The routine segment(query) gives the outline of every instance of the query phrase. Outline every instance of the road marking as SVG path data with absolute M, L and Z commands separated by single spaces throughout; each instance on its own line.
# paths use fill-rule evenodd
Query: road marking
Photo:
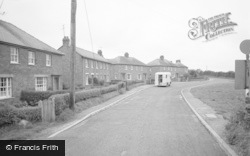
M 239 156 L 234 152 L 236 151 L 232 150 L 230 146 L 215 132 L 204 119 L 203 119 L 189 102 L 185 96 L 184 97 L 183 91 L 187 89 L 189 93 L 191 89 L 197 87 L 203 86 L 205 85 L 209 85 L 207 84 L 201 84 L 203 85 L 192 86 L 194 87 L 185 88 L 181 90 L 181 94 L 186 102 L 190 108 L 198 118 L 204 127 L 212 134 L 221 147 L 227 154 L 227 155 L 232 156 Z

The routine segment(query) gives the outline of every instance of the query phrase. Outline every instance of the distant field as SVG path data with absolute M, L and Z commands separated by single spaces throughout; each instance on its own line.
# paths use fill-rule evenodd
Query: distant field
M 245 99 L 244 90 L 235 90 L 234 87 L 234 83 L 233 81 L 231 82 L 227 82 L 206 86 L 204 86 L 192 89 L 191 92 L 194 96 L 213 108 L 219 114 L 223 115 L 225 119 L 229 119 L 229 118 L 234 111 L 232 110 L 236 110 L 241 107 L 244 107 Z

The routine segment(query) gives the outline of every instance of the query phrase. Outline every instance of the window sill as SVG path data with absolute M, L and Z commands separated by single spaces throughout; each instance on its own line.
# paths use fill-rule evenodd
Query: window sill
M 21 64 L 19 63 L 9 62 L 11 63 L 10 64 L 17 65 Z
M 5 98 L 0 98 L 0 102 L 1 100 L 14 99 L 14 97 L 3 97 Z

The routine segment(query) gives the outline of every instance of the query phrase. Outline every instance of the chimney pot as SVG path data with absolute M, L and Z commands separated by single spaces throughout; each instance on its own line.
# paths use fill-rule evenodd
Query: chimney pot
M 98 55 L 102 56 L 103 58 L 102 50 L 98 50 Z
M 129 53 L 127 52 L 123 55 L 127 58 L 129 57 Z
M 181 60 L 176 60 L 176 63 L 181 63 Z
M 70 43 L 69 37 L 65 36 L 64 35 L 63 42 L 63 46 L 69 46 L 69 41 Z
M 160 57 L 161 60 L 164 60 L 164 56 L 162 54 Z

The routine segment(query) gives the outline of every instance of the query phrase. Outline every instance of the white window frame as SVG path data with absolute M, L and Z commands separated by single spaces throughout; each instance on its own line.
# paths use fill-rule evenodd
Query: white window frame
M 137 76 L 138 80 L 141 80 L 141 74 L 138 74 L 138 78 Z
M 96 69 L 98 69 L 98 62 L 96 60 Z
M 90 60 L 91 68 L 94 68 L 94 64 L 93 60 Z
M 149 69 L 150 73 L 152 71 L 150 67 Z
M 131 80 L 132 79 L 132 75 L 129 73 L 127 73 L 127 80 Z
M 35 65 L 35 52 L 33 52 L 29 51 L 28 54 L 28 65 Z
M 10 63 L 14 64 L 18 64 L 19 62 L 19 52 L 18 48 L 12 47 L 10 47 L 10 52 L 11 58 Z
M 125 70 L 128 70 L 128 66 L 126 64 L 125 66 Z
M 100 62 L 100 69 L 102 69 L 102 62 Z
M 89 78 L 89 74 L 87 72 L 85 75 L 85 85 L 89 85 L 89 80 L 88 82 Z
M 12 78 L 8 77 L 0 77 L 0 99 L 3 99 L 12 97 Z
M 52 55 L 48 54 L 46 54 L 46 66 L 51 66 L 52 62 Z
M 89 68 L 89 66 L 88 59 L 85 59 L 85 67 L 88 68 Z
M 114 78 L 117 79 L 117 74 L 116 75 L 115 73 Z
M 35 80 L 35 90 L 38 91 L 47 91 L 48 78 L 46 77 L 36 77 Z

